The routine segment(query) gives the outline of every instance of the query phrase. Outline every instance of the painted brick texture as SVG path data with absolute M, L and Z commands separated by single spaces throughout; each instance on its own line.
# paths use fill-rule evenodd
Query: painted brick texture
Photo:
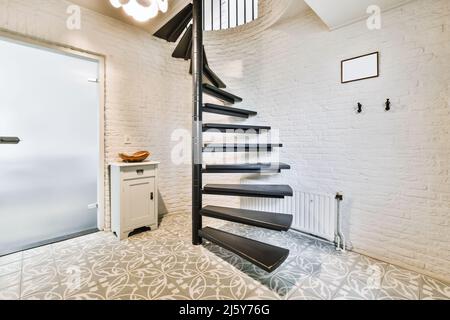
M 286 145 L 281 154 L 281 160 L 292 165 L 292 170 L 281 175 L 263 178 L 264 182 L 287 183 L 299 191 L 341 192 L 346 196 L 343 209 L 345 232 L 355 251 L 449 280 L 450 276 L 450 187 L 449 180 L 450 158 L 450 108 L 449 104 L 450 74 L 450 2 L 446 0 L 418 0 L 383 14 L 382 30 L 369 31 L 364 21 L 330 32 L 311 10 L 301 16 L 267 26 L 253 23 L 236 29 L 206 34 L 206 48 L 212 68 L 223 78 L 232 92 L 243 96 L 245 101 L 242 107 L 251 107 L 259 112 L 259 116 L 250 122 L 269 124 L 280 131 L 280 139 Z M 340 83 L 340 60 L 376 51 L 381 51 L 381 74 L 379 78 L 344 85 Z M 392 102 L 392 112 L 384 112 L 384 103 L 388 97 Z M 364 112 L 360 115 L 355 112 L 358 101 L 364 105 Z
M 382 30 L 369 32 L 363 22 L 330 32 L 311 11 L 291 20 L 272 24 L 281 14 L 288 1 L 266 1 L 261 3 L 265 14 L 255 22 L 237 29 L 206 34 L 208 57 L 213 70 L 225 80 L 231 92 L 241 95 L 245 100 L 241 107 L 254 108 L 260 115 L 250 122 L 271 125 L 280 131 L 280 139 L 285 145 L 280 159 L 292 165 L 292 171 L 273 177 L 261 177 L 263 182 L 290 183 L 295 189 L 333 193 L 339 191 L 345 195 L 344 212 L 346 234 L 355 250 L 377 258 L 415 269 L 443 279 L 450 280 L 450 187 L 449 180 L 450 158 L 449 108 L 450 74 L 450 2 L 446 0 L 418 0 L 384 14 Z M 153 38 L 148 33 L 87 10 L 82 10 L 82 30 L 69 32 L 65 27 L 69 2 L 58 0 L 0 0 L 0 28 L 106 55 L 106 162 L 117 160 L 117 152 L 149 149 L 162 162 L 160 183 L 161 213 L 189 212 L 191 201 L 191 169 L 189 164 L 177 166 L 171 162 L 171 152 L 177 143 L 170 138 L 175 129 L 191 129 L 191 83 L 186 62 L 171 59 L 174 46 Z M 381 51 L 381 78 L 344 85 L 340 84 L 340 60 L 373 51 Z M 205 181 L 225 182 L 232 181 L 228 176 L 207 177 Z M 383 104 L 387 97 L 392 100 L 392 112 L 385 113 Z M 358 101 L 364 105 L 364 113 L 358 116 L 354 109 Z M 206 200 L 232 201 L 228 205 L 238 204 L 238 200 L 212 197 Z M 124 145 L 124 135 L 132 137 L 132 145 Z M 216 122 L 232 120 L 218 117 Z M 109 181 L 105 179 L 107 195 Z M 107 213 L 106 228 L 110 227 Z
M 173 47 L 143 31 L 85 9 L 82 10 L 81 31 L 71 31 L 66 28 L 67 8 L 71 2 L 57 0 L 0 0 L 0 28 L 26 35 L 106 55 L 105 145 L 106 151 L 106 163 L 117 160 L 118 152 L 134 152 L 140 150 L 151 150 L 154 160 L 161 161 L 160 180 L 160 214 L 170 213 L 189 212 L 191 197 L 190 185 L 191 181 L 191 169 L 189 164 L 176 166 L 172 164 L 171 157 L 172 149 L 178 142 L 171 139 L 172 132 L 177 129 L 191 130 L 191 82 L 188 71 L 188 63 L 171 59 Z M 110 228 L 109 201 L 109 182 L 107 174 L 105 178 L 106 196 L 106 229 Z M 131 136 L 131 144 L 125 144 L 125 135 Z

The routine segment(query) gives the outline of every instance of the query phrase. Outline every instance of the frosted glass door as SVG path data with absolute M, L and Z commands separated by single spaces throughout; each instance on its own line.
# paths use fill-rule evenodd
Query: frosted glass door
M 99 67 L 98 62 L 38 47 L 30 46 L 0 38 L 0 137 L 19 137 L 20 144 L 4 144 L 0 142 L 0 254 L 13 251 L 33 244 L 91 229 L 97 228 L 97 209 L 91 205 L 97 203 L 97 183 L 99 163 L 99 103 L 98 84 L 88 80 L 98 78 Z

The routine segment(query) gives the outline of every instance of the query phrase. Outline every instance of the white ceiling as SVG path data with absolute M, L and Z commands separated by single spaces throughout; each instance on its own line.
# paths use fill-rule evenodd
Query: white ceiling
M 306 4 L 304 0 L 292 0 L 290 4 L 282 18 L 285 19 L 289 19 L 297 16 L 308 10 L 309 10 L 309 6 Z
M 370 5 L 376 5 L 380 7 L 383 12 L 402 5 L 413 0 L 304 0 L 324 22 L 330 29 L 335 29 L 359 21 L 366 19 L 368 15 L 366 11 Z
M 179 11 L 186 5 L 191 1 L 188 0 L 169 0 L 169 11 L 166 13 L 159 13 L 158 16 L 145 23 L 141 23 L 137 22 L 132 18 L 128 16 L 124 13 L 122 9 L 116 9 L 111 5 L 109 0 L 69 0 L 72 2 L 86 8 L 90 9 L 99 13 L 116 19 L 129 24 L 136 26 L 145 30 L 151 33 L 153 33 L 159 29 L 169 18 Z
M 413 0 L 292 0 L 290 5 L 286 12 L 280 19 L 283 20 L 297 16 L 311 8 L 328 27 L 333 30 L 367 18 L 368 15 L 366 11 L 370 5 L 378 5 L 383 12 L 402 5 Z M 164 14 L 160 12 L 158 16 L 145 23 L 141 23 L 137 22 L 125 14 L 122 9 L 117 9 L 112 6 L 108 0 L 70 0 L 74 3 L 102 14 L 143 29 L 151 33 L 155 32 L 175 14 L 191 1 L 189 0 L 169 0 L 169 11 Z

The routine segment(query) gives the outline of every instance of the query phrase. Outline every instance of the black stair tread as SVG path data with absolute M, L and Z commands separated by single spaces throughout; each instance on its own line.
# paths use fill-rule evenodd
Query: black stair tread
M 191 41 L 190 40 L 189 45 L 184 57 L 185 60 L 190 60 L 192 57 L 192 38 Z
M 216 75 L 205 61 L 204 65 L 203 74 L 203 83 L 209 85 L 211 85 L 213 88 L 222 89 L 226 88 L 226 84 Z M 192 75 L 192 62 L 191 65 L 189 73 Z M 210 84 L 207 83 L 210 82 Z
M 283 198 L 287 196 L 293 196 L 293 191 L 291 187 L 287 185 L 247 185 L 225 184 L 211 184 L 209 185 L 205 185 L 203 189 L 203 194 L 209 194 L 229 196 L 257 197 L 270 198 Z
M 226 232 L 208 227 L 199 231 L 199 236 L 225 249 L 230 251 L 247 260 L 262 269 L 268 272 L 273 272 L 286 260 L 289 255 L 289 250 L 239 236 Z
M 206 144 L 203 149 L 204 152 L 239 152 L 262 151 L 267 151 L 269 152 L 273 150 L 273 148 L 279 148 L 283 147 L 283 144 Z
M 182 10 L 178 13 L 162 27 L 154 34 L 154 36 L 171 42 L 175 42 L 179 37 L 183 31 L 185 27 L 187 27 L 189 23 L 192 18 L 192 13 L 193 5 L 190 3 Z M 175 36 L 177 38 L 174 40 Z
M 203 131 L 214 130 L 221 131 L 219 132 L 224 132 L 230 130 L 245 130 L 243 131 L 250 130 L 260 131 L 263 130 L 271 130 L 271 126 L 265 126 L 245 125 L 225 124 L 221 124 L 209 123 L 203 125 Z
M 209 86 L 214 89 L 222 89 L 226 88 L 226 84 L 216 75 L 209 66 L 207 57 L 204 45 L 203 47 L 203 59 L 204 63 L 203 74 L 203 81 L 204 85 Z M 189 72 L 192 76 L 192 59 L 190 62 L 190 67 Z M 205 93 L 212 94 L 218 94 L 217 92 L 213 93 L 212 92 L 208 93 L 210 91 L 207 87 Z M 229 96 L 225 97 L 225 99 L 231 99 L 230 95 L 231 96 L 238 98 L 240 98 L 227 93 Z M 210 82 L 212 84 L 208 84 L 205 80 Z M 191 40 L 191 44 L 192 46 L 192 42 Z M 191 50 L 191 48 L 188 49 Z M 234 104 L 234 99 L 233 102 Z
M 243 101 L 243 99 L 237 96 L 225 91 L 208 84 L 203 84 L 203 89 L 204 93 L 214 97 L 218 99 L 232 104 Z
M 205 63 L 204 66 L 204 75 L 215 87 L 223 89 L 227 87 L 226 86 L 224 82 L 212 71 L 208 64 Z
M 208 217 L 239 223 L 279 231 L 288 231 L 291 227 L 293 220 L 293 215 L 249 210 L 214 206 L 207 206 L 201 210 L 201 214 Z
M 248 110 L 229 107 L 215 104 L 207 103 L 204 105 L 203 112 L 205 112 L 218 114 L 237 117 L 246 118 L 257 115 L 257 112 Z
M 189 58 L 191 54 L 192 36 L 192 23 L 188 28 L 187 30 L 178 44 L 171 57 L 183 59 Z
M 204 59 L 203 80 L 209 81 L 212 85 L 213 87 L 217 88 L 222 89 L 226 88 L 226 84 L 216 75 L 209 66 L 208 61 L 206 54 L 205 48 L 203 45 L 203 61 Z M 192 61 L 191 59 L 189 72 L 192 76 Z M 191 50 L 191 47 L 188 49 Z M 191 44 L 192 46 L 192 42 L 191 40 Z M 208 84 L 204 82 L 206 81 L 203 82 L 206 84 Z
M 265 173 L 276 172 L 281 172 L 281 170 L 287 170 L 291 169 L 290 165 L 283 163 L 261 163 L 257 164 L 229 164 L 211 165 L 207 165 L 203 171 L 205 173 L 262 173 L 267 172 Z
M 191 21 L 192 19 L 192 14 L 191 16 L 187 16 L 178 27 L 178 28 L 175 29 L 169 37 L 168 40 L 168 42 L 173 42 L 173 43 L 177 41 L 183 33 L 183 32 L 187 27 Z

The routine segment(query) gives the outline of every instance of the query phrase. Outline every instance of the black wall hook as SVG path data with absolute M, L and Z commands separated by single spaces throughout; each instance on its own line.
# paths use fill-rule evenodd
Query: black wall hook
M 363 107 L 361 103 L 358 102 L 358 103 L 357 107 L 358 105 L 357 112 L 358 113 L 362 113 L 362 107 Z
M 387 99 L 385 106 L 386 106 L 385 111 L 390 111 L 391 109 L 391 104 L 390 99 Z

